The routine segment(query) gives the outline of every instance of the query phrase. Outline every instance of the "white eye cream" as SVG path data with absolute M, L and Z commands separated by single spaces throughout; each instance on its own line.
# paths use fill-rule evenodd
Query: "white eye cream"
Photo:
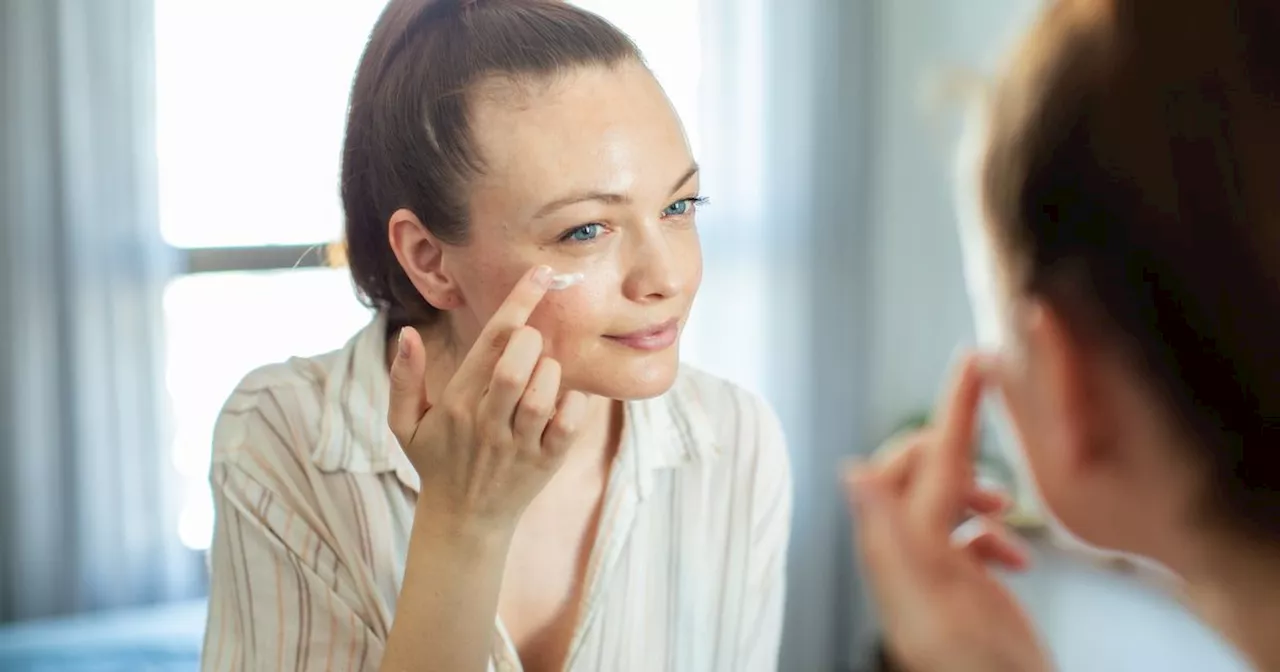
M 550 290 L 563 290 L 579 283 L 583 281 L 585 277 L 582 273 L 564 273 L 553 275 L 549 287 Z

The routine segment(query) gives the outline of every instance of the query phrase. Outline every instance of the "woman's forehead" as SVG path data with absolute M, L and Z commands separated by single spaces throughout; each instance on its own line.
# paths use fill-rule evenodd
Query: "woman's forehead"
M 622 193 L 646 188 L 647 182 L 666 183 L 676 176 L 665 173 L 686 171 L 692 160 L 682 125 L 659 85 L 642 65 L 588 68 L 558 77 L 554 83 L 525 90 L 518 101 L 511 96 L 477 96 L 472 113 L 472 133 L 485 168 L 477 186 L 529 192 L 525 196 L 547 197 L 549 191 L 578 189 Z

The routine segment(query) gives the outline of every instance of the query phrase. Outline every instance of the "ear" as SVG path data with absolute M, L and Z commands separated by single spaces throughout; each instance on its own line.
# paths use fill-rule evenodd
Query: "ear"
M 1078 329 L 1072 329 L 1067 317 L 1059 309 L 1040 299 L 1027 299 L 1018 311 L 1018 320 L 1024 346 L 1025 373 L 1029 385 L 1037 389 L 1035 414 L 1041 419 L 1041 428 L 1052 436 L 1059 468 L 1074 476 L 1085 476 L 1112 460 L 1116 443 L 1112 434 L 1116 425 L 1112 416 L 1120 405 L 1112 397 L 1113 390 L 1107 385 L 1106 355 Z
M 389 242 L 397 260 L 414 286 L 429 304 L 440 310 L 449 310 L 459 306 L 459 294 L 452 278 L 445 272 L 443 260 L 446 249 L 444 244 L 434 236 L 414 213 L 403 208 L 393 212 L 388 224 Z

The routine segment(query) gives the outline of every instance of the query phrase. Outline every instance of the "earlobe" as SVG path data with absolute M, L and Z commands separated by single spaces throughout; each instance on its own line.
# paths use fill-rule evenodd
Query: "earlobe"
M 435 237 L 412 211 L 402 208 L 393 213 L 388 222 L 389 243 L 398 262 L 414 286 L 427 302 L 437 309 L 448 310 L 458 307 L 458 295 L 452 279 L 445 271 L 443 261 L 445 250 L 443 243 Z
M 454 309 L 460 306 L 460 301 L 456 292 L 449 291 L 445 293 L 434 300 L 429 300 L 435 308 L 446 311 Z

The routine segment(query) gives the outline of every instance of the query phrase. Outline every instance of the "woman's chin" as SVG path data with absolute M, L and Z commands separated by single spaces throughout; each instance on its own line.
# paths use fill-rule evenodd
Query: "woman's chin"
M 565 381 L 573 388 L 594 395 L 621 400 L 641 400 L 660 396 L 668 391 L 674 383 L 679 370 L 679 359 L 675 348 L 658 355 L 624 361 L 614 358 L 600 362 L 581 362 L 572 373 L 566 371 Z

